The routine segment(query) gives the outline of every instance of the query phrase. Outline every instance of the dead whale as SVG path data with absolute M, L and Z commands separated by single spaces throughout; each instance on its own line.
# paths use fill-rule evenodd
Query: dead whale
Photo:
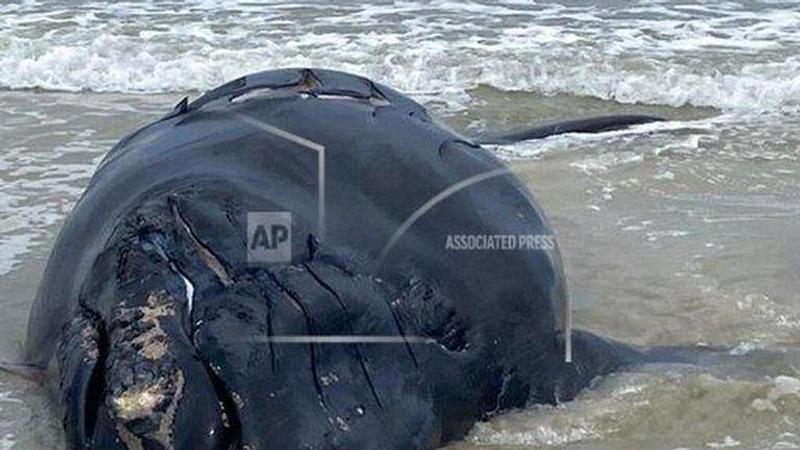
M 431 449 L 464 435 L 475 422 L 509 408 L 569 400 L 593 378 L 644 358 L 640 351 L 576 330 L 568 340 L 564 320 L 565 281 L 558 248 L 546 219 L 528 189 L 479 143 L 439 126 L 419 104 L 388 87 L 354 75 L 321 69 L 284 69 L 253 74 L 225 84 L 190 103 L 184 100 L 163 118 L 126 137 L 106 156 L 65 224 L 54 246 L 30 319 L 25 361 L 33 367 L 56 367 L 67 439 L 70 448 Z M 483 139 L 492 142 L 537 138 L 559 132 L 593 132 L 657 119 L 638 115 L 578 121 Z M 570 341 L 571 362 L 563 356 Z

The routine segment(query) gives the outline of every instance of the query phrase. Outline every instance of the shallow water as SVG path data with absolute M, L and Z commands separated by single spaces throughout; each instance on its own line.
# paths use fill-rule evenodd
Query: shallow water
M 111 7 L 98 2 L 75 7 L 55 2 L 5 3 L 0 10 L 0 140 L 0 300 L 0 360 L 13 360 L 24 337 L 26 316 L 53 238 L 104 153 L 121 137 L 163 114 L 182 97 L 251 71 L 297 65 L 325 66 L 361 73 L 411 94 L 453 127 L 469 134 L 519 127 L 534 122 L 612 112 L 643 112 L 663 115 L 668 121 L 600 135 L 567 135 L 509 146 L 493 147 L 532 188 L 554 226 L 564 256 L 576 323 L 600 334 L 643 345 L 724 346 L 731 355 L 704 367 L 654 366 L 606 377 L 576 400 L 556 407 L 534 407 L 492 418 L 452 448 L 800 448 L 800 244 L 796 239 L 800 219 L 800 8 L 795 4 L 726 2 L 707 7 L 672 1 L 637 5 L 607 0 L 600 5 L 514 2 L 500 3 L 411 2 L 365 6 L 341 2 L 322 8 L 302 1 L 269 5 L 208 0 L 183 4 L 124 3 Z M 12 377 L 0 374 L 0 450 L 60 448 L 60 425 L 43 393 Z

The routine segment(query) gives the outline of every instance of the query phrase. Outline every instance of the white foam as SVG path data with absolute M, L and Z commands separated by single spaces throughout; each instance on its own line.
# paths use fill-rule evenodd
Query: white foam
M 0 437 L 0 450 L 12 450 L 16 443 L 15 437 L 12 433 L 8 433 Z
M 79 9 L 45 10 L 35 4 L 6 6 L 0 18 L 0 87 L 140 92 L 204 90 L 245 73 L 285 66 L 323 66 L 361 73 L 423 98 L 443 95 L 453 108 L 464 102 L 464 92 L 482 83 L 503 89 L 586 95 L 629 103 L 709 106 L 729 110 L 798 112 L 800 108 L 800 10 L 763 4 L 757 9 L 734 6 L 688 8 L 664 4 L 605 10 L 514 2 L 496 5 L 440 1 L 431 3 L 405 2 L 389 5 L 335 5 L 322 8 L 310 2 L 266 4 L 203 0 L 180 7 L 147 5 L 91 3 Z

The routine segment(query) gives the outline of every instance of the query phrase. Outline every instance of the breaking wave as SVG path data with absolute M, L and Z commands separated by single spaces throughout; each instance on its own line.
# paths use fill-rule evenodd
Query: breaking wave
M 485 84 L 501 89 L 588 96 L 628 103 L 705 106 L 739 111 L 799 113 L 800 101 L 800 10 L 724 4 L 713 9 L 697 6 L 657 5 L 601 10 L 591 7 L 571 7 L 510 2 L 505 4 L 438 2 L 371 6 L 342 4 L 323 7 L 310 3 L 272 3 L 266 4 L 209 1 L 165 6 L 91 3 L 79 8 L 47 9 L 35 2 L 0 6 L 0 86 L 9 89 L 34 88 L 49 90 L 152 93 L 182 91 L 201 91 L 243 74 L 275 67 L 302 66 L 328 67 L 360 73 L 422 98 L 435 96 L 457 106 L 466 100 L 470 89 Z

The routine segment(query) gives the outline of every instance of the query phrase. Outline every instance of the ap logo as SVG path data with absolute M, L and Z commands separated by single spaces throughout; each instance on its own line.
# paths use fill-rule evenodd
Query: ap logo
M 291 212 L 248 212 L 247 217 L 247 235 L 248 239 L 247 258 L 249 264 L 276 263 L 287 263 L 291 261 Z

